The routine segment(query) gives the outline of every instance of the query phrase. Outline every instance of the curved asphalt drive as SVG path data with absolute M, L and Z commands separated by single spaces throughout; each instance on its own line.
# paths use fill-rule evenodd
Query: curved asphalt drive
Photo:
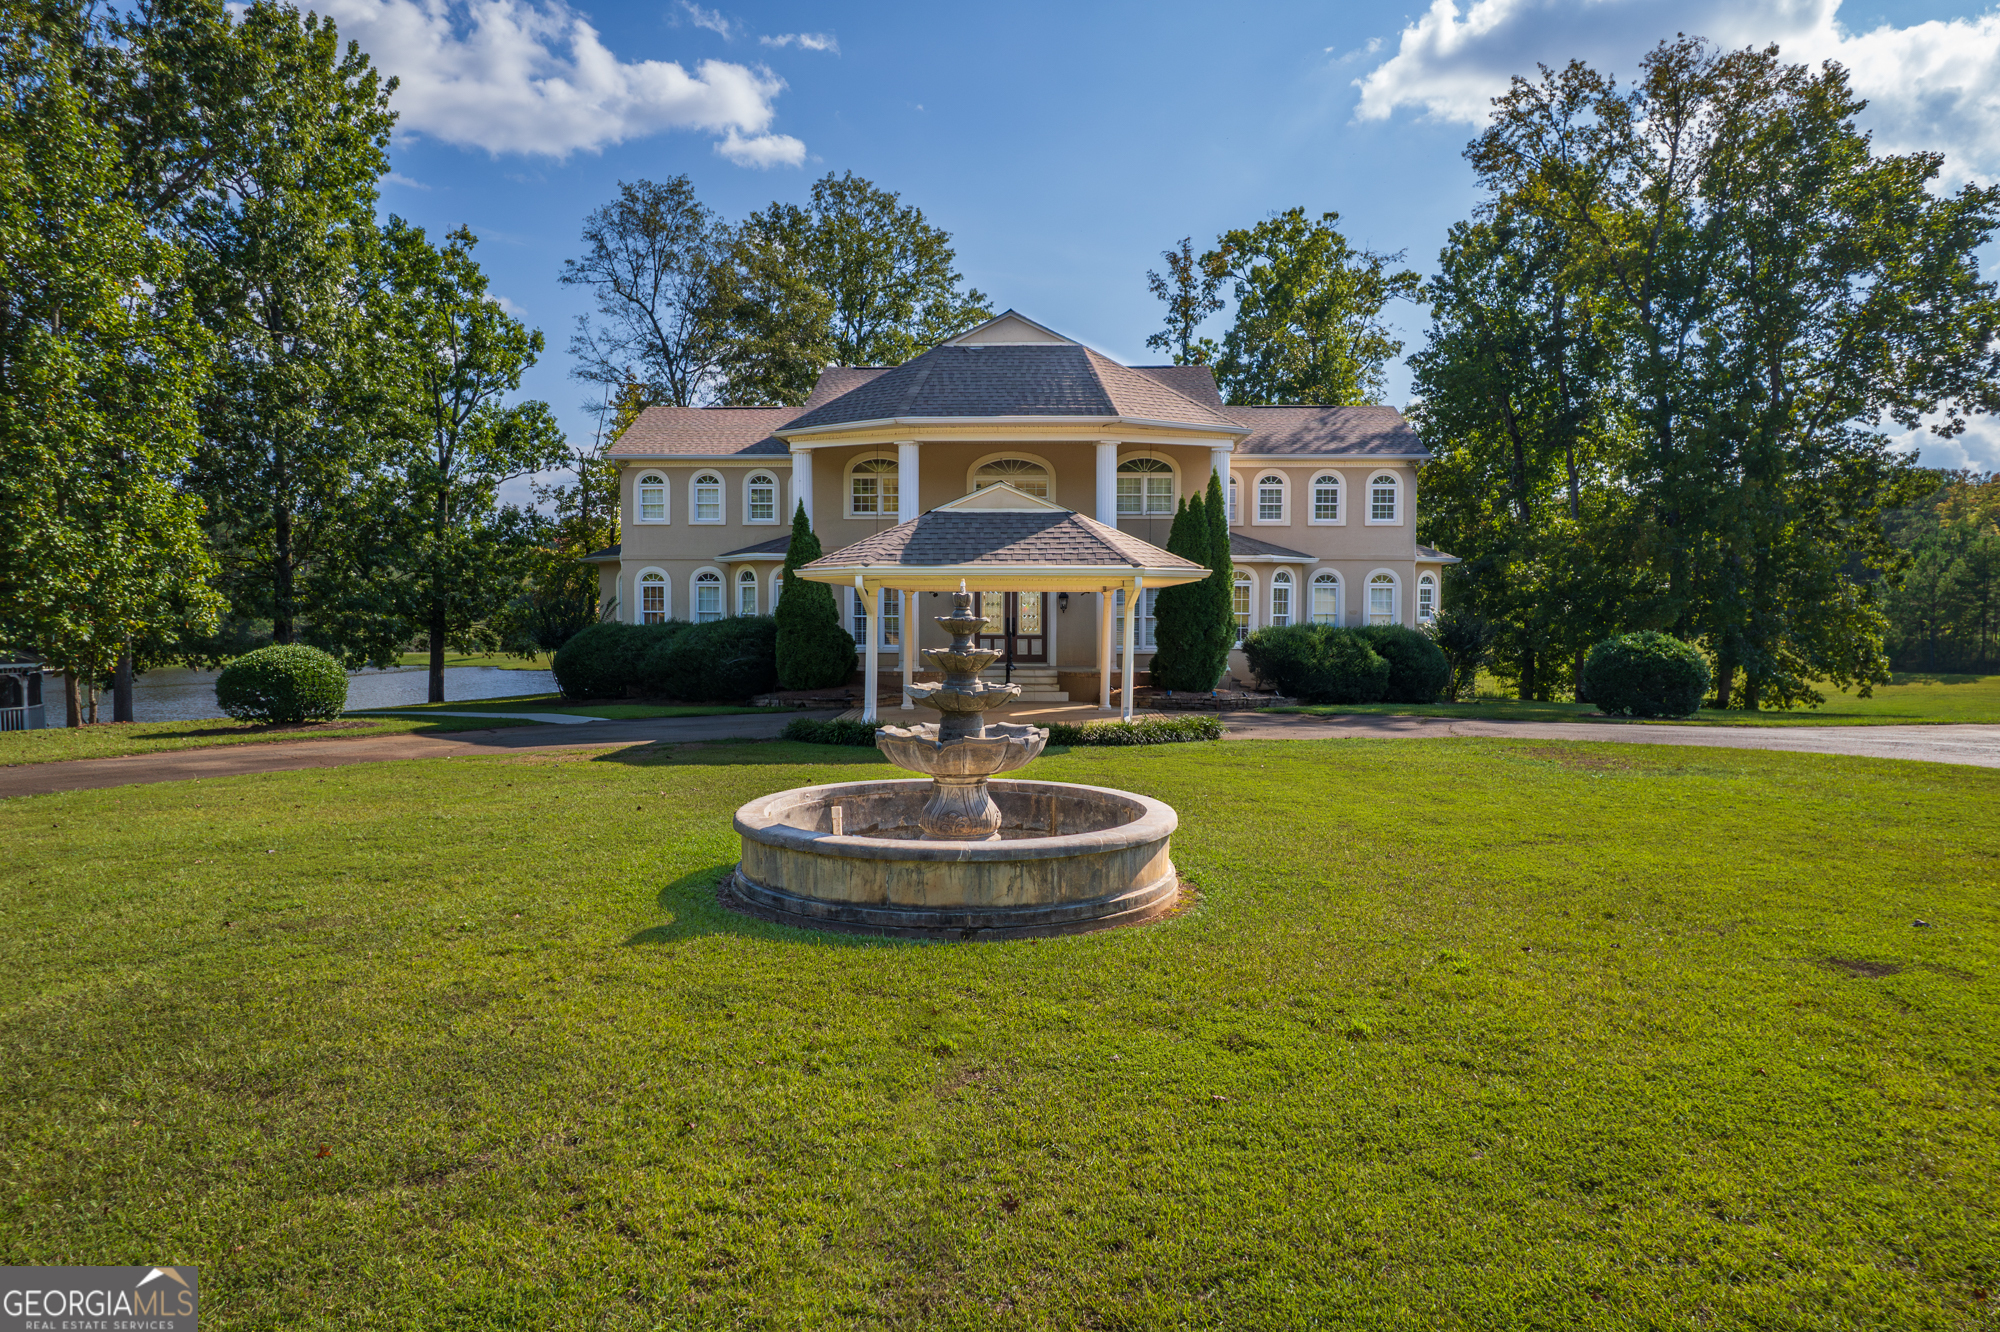
M 62 791 L 412 759 L 490 756 L 514 752 L 578 750 L 648 744 L 776 738 L 793 716 L 831 716 L 831 712 L 603 721 L 571 725 L 536 725 L 425 736 L 404 734 L 371 738 L 254 743 L 113 758 L 74 760 L 0 768 L 0 798 Z M 1294 715 L 1242 713 L 1224 715 L 1231 739 L 1355 739 L 1464 737 L 1657 744 L 1760 749 L 2000 767 L 2000 724 L 1770 728 L 1587 723 L 1513 722 L 1448 718 L 1359 715 L 1323 718 Z

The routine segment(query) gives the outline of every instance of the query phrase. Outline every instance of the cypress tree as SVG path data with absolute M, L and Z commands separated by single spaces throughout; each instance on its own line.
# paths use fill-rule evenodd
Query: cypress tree
M 1209 538 L 1206 556 L 1202 561 L 1211 571 L 1210 576 L 1196 587 L 1204 594 L 1201 624 L 1208 653 L 1203 662 L 1209 683 L 1202 687 L 1213 688 L 1227 670 L 1229 654 L 1237 640 L 1233 600 L 1233 565 L 1230 553 L 1229 517 L 1226 499 L 1219 474 L 1211 470 L 1205 505 Z
M 1213 680 L 1200 680 L 1207 653 L 1201 621 L 1205 596 L 1199 583 L 1163 588 L 1155 595 L 1155 619 L 1156 651 L 1150 666 L 1154 686 L 1179 690 L 1206 690 Z M 1171 553 L 1204 565 L 1212 545 L 1201 495 L 1181 501 L 1171 527 L 1166 549 Z
M 782 592 L 775 613 L 777 628 L 776 652 L 779 687 L 790 689 L 828 688 L 846 683 L 854 669 L 856 647 L 853 637 L 842 625 L 830 586 L 797 576 L 798 568 L 822 556 L 822 547 L 811 528 L 801 502 L 795 512 L 782 577 Z

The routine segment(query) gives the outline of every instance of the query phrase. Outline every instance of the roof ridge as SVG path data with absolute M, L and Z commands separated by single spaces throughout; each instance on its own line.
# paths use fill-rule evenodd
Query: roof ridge
M 1149 376 L 1152 382 L 1171 394 L 1204 413 L 1216 413 L 1216 409 L 1183 393 L 1172 384 Z M 1138 367 L 1127 366 L 1101 354 L 1084 344 L 1076 344 L 1082 347 L 1088 357 L 1092 359 L 1092 369 L 1097 370 L 1095 362 L 1100 360 L 1118 369 L 1134 373 L 1143 373 Z M 1109 385 L 1105 389 L 1109 397 Z
M 911 384 L 905 393 L 895 414 L 899 416 L 905 414 L 920 394 L 934 367 L 928 362 L 931 355 L 939 349 L 934 348 L 932 352 L 919 357 L 913 362 L 905 363 L 920 366 Z

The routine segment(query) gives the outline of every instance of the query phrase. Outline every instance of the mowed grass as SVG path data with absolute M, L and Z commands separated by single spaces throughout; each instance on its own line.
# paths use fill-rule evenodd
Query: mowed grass
M 444 717 L 350 717 L 343 721 L 282 726 L 270 726 L 221 718 L 166 722 L 104 723 L 74 728 L 60 727 L 31 731 L 0 732 L 0 766 L 122 756 L 240 744 L 367 738 L 406 733 L 426 734 L 532 724 L 500 719 Z
M 501 698 L 359 710 L 345 714 L 352 717 L 398 714 L 416 714 L 435 709 L 482 712 L 532 711 L 613 719 L 631 719 L 753 714 L 788 711 L 792 709 L 723 704 L 666 704 L 601 702 L 581 704 L 566 704 L 560 693 L 542 693 Z
M 1690 718 L 1650 720 L 1644 724 L 1778 727 L 1791 726 L 1871 725 L 1946 723 L 2000 723 L 2000 675 L 1933 675 L 1897 673 L 1888 685 L 1876 686 L 1869 697 L 1823 685 L 1820 690 L 1826 701 L 1816 708 L 1751 712 L 1704 709 Z M 1430 705 L 1380 704 L 1296 706 L 1265 711 L 1331 716 L 1345 714 L 1418 715 L 1499 720 L 1630 722 L 1635 719 L 1603 717 L 1592 704 L 1528 701 L 1484 695 L 1477 702 Z
M 1047 942 L 920 945 L 790 931 L 718 910 L 712 886 L 737 855 L 729 814 L 749 797 L 797 784 L 889 775 L 873 751 L 739 744 L 606 759 L 454 759 L 30 797 L 0 803 L 0 1249 L 12 1263 L 181 1262 L 200 1266 L 206 1328 L 753 1328 L 1986 1329 L 2000 1297 L 2000 773 L 1967 767 L 1744 751 L 1462 740 L 1344 740 L 1071 751 L 1041 758 L 1026 775 L 1120 786 L 1172 801 L 1192 909 L 1160 925 Z
M 553 654 L 531 657 L 500 653 L 486 654 L 447 655 L 444 662 L 446 667 L 481 667 L 516 670 L 550 670 Z M 397 662 L 403 666 L 428 667 L 430 659 L 427 652 L 402 653 Z

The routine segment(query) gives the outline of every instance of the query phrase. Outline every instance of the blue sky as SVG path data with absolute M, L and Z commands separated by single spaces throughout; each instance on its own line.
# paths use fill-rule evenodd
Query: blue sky
M 1872 103 L 1865 120 L 1884 149 L 1940 148 L 1953 179 L 2000 179 L 2000 11 L 1969 5 L 1822 0 L 1477 0 L 1461 5 L 1163 4 L 862 5 L 510 0 L 319 0 L 318 6 L 404 84 L 394 102 L 402 114 L 381 208 L 437 230 L 470 224 L 495 292 L 548 337 L 549 350 L 524 389 L 551 402 L 572 434 L 592 430 L 585 387 L 569 377 L 568 336 L 588 297 L 556 281 L 588 211 L 611 196 L 618 180 L 688 174 L 705 202 L 734 219 L 775 199 L 800 201 L 818 176 L 849 169 L 899 193 L 954 235 L 961 271 L 1000 308 L 1011 306 L 1128 362 L 1156 361 L 1143 341 L 1160 323 L 1144 274 L 1184 234 L 1198 243 L 1286 207 L 1339 211 L 1348 238 L 1429 272 L 1446 231 L 1477 199 L 1461 151 L 1506 75 L 1577 57 L 1625 71 L 1658 39 L 1686 30 L 1735 45 L 1776 40 L 1797 59 L 1841 59 Z M 1926 463 L 2000 468 L 2000 430 L 1982 426 L 1963 441 L 1922 443 Z M 1412 305 L 1395 311 L 1409 351 L 1420 345 L 1425 313 Z M 1401 404 L 1409 381 L 1398 365 L 1389 401 Z

